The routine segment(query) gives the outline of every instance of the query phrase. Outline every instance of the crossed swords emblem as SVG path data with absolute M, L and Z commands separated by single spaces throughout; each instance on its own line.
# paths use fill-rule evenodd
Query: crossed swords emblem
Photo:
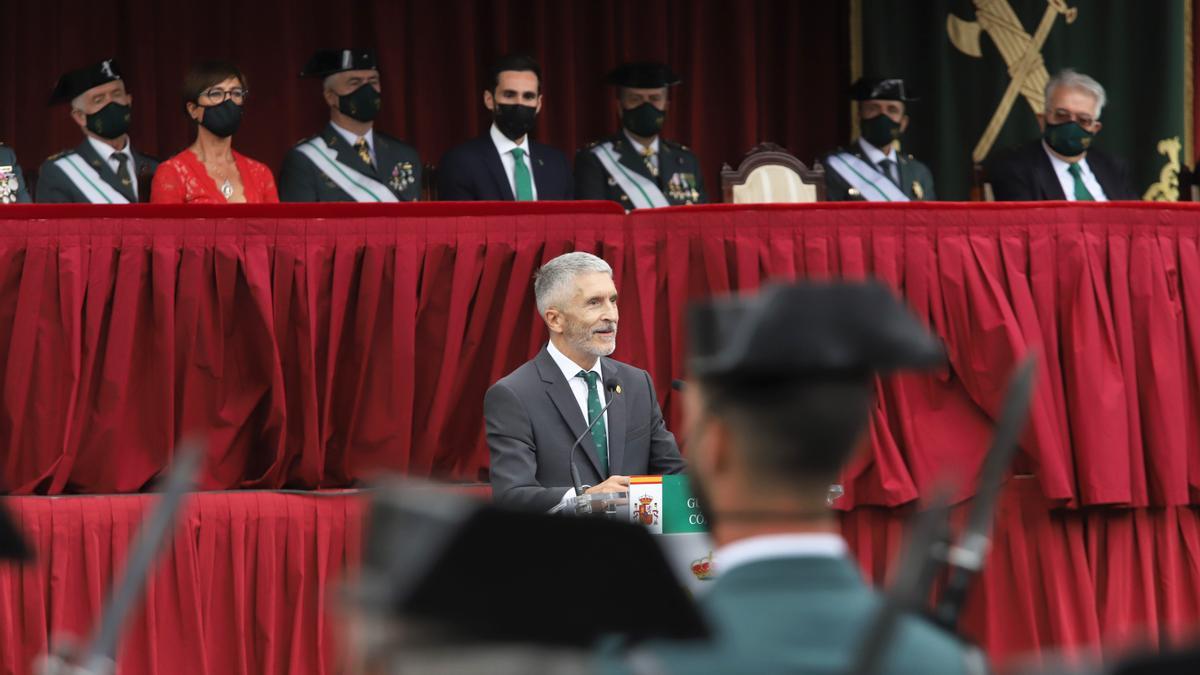
M 1044 110 L 1044 89 L 1049 77 L 1041 53 L 1044 44 L 1058 16 L 1062 14 L 1068 24 L 1073 23 L 1077 15 L 1077 9 L 1068 7 L 1065 0 L 1047 0 L 1047 6 L 1039 24 L 1032 36 L 1027 33 L 1008 0 L 975 0 L 976 21 L 967 21 L 951 13 L 947 17 L 947 33 L 953 46 L 968 56 L 978 58 L 982 56 L 980 35 L 983 31 L 989 35 L 1004 59 L 1011 79 L 998 107 L 972 153 L 974 162 L 979 163 L 987 156 L 1011 110 L 1018 94 L 1022 94 L 1036 115 Z

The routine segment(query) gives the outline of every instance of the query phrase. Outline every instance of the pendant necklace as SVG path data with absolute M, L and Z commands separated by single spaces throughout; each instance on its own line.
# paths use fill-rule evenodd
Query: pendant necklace
M 233 196 L 234 190 L 233 185 L 227 177 L 220 187 L 221 192 L 227 200 Z

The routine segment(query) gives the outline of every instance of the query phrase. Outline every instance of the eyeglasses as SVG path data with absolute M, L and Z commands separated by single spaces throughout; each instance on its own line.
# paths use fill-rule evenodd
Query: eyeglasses
M 249 95 L 248 89 L 236 88 L 229 90 L 225 90 L 218 88 L 213 88 L 201 93 L 200 98 L 211 104 L 219 104 L 228 99 L 232 99 L 237 104 L 241 105 Z
M 1058 108 L 1052 111 L 1048 114 L 1048 119 L 1051 124 L 1060 124 L 1072 121 L 1076 122 L 1082 127 L 1086 129 L 1090 128 L 1096 124 L 1097 120 L 1089 115 L 1077 115 L 1065 109 Z

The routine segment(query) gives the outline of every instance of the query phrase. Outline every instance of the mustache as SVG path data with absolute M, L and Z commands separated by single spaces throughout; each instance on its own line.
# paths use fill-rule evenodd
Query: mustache
M 611 331 L 615 333 L 617 329 L 617 322 L 605 321 L 591 329 L 590 333 L 594 335 L 601 332 Z

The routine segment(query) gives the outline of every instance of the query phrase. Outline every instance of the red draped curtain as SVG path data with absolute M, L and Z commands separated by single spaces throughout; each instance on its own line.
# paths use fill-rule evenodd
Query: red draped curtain
M 175 437 L 196 430 L 211 442 L 208 487 L 345 487 L 381 468 L 469 481 L 486 475 L 487 457 L 481 430 L 481 402 L 486 386 L 530 357 L 546 339 L 532 304 L 531 275 L 540 263 L 567 250 L 591 250 L 611 261 L 622 302 L 618 358 L 649 369 L 674 429 L 680 412 L 669 381 L 684 374 L 683 311 L 690 298 L 752 288 L 774 278 L 877 278 L 892 286 L 946 343 L 950 365 L 941 372 L 881 380 L 869 447 L 844 476 L 843 527 L 870 576 L 881 579 L 912 505 L 946 470 L 968 479 L 958 496 L 962 518 L 1010 369 L 1029 350 L 1040 356 L 1038 385 L 1016 473 L 1001 506 L 996 547 L 967 614 L 967 629 L 999 658 L 1059 646 L 1175 641 L 1200 621 L 1200 526 L 1195 505 L 1200 478 L 1196 414 L 1200 398 L 1200 221 L 1191 205 L 833 205 L 679 208 L 626 215 L 609 203 L 477 205 L 166 207 L 10 207 L 0 221 L 0 453 L 4 479 L 20 493 L 142 491 L 165 466 Z
M 787 0 L 537 1 L 497 0 L 350 0 L 334 3 L 311 0 L 208 0 L 204 2 L 161 2 L 157 0 L 104 0 L 60 3 L 0 0 L 0 142 L 14 146 L 26 170 L 35 169 L 49 154 L 77 145 L 81 139 L 64 106 L 47 111 L 46 100 L 60 72 L 115 56 L 123 67 L 134 102 L 132 137 L 135 148 L 166 159 L 186 147 L 194 136 L 177 93 L 188 66 L 213 57 L 234 62 L 247 74 L 252 95 L 234 147 L 278 170 L 287 148 L 322 128 L 328 118 L 317 81 L 296 77 L 316 48 L 364 45 L 380 51 L 384 106 L 376 128 L 414 143 L 424 162 L 436 162 L 449 147 L 481 133 L 490 122 L 481 97 L 486 70 L 498 55 L 511 51 L 529 52 L 543 63 L 545 105 L 534 136 L 568 153 L 616 130 L 616 98 L 602 80 L 605 73 L 621 61 L 653 59 L 670 63 L 686 81 L 673 90 L 665 135 L 695 148 L 713 194 L 719 197 L 718 171 L 723 161 L 736 165 L 749 149 L 763 140 L 781 143 L 807 161 L 847 140 L 850 120 L 841 99 L 849 80 L 848 2 L 814 3 Z

